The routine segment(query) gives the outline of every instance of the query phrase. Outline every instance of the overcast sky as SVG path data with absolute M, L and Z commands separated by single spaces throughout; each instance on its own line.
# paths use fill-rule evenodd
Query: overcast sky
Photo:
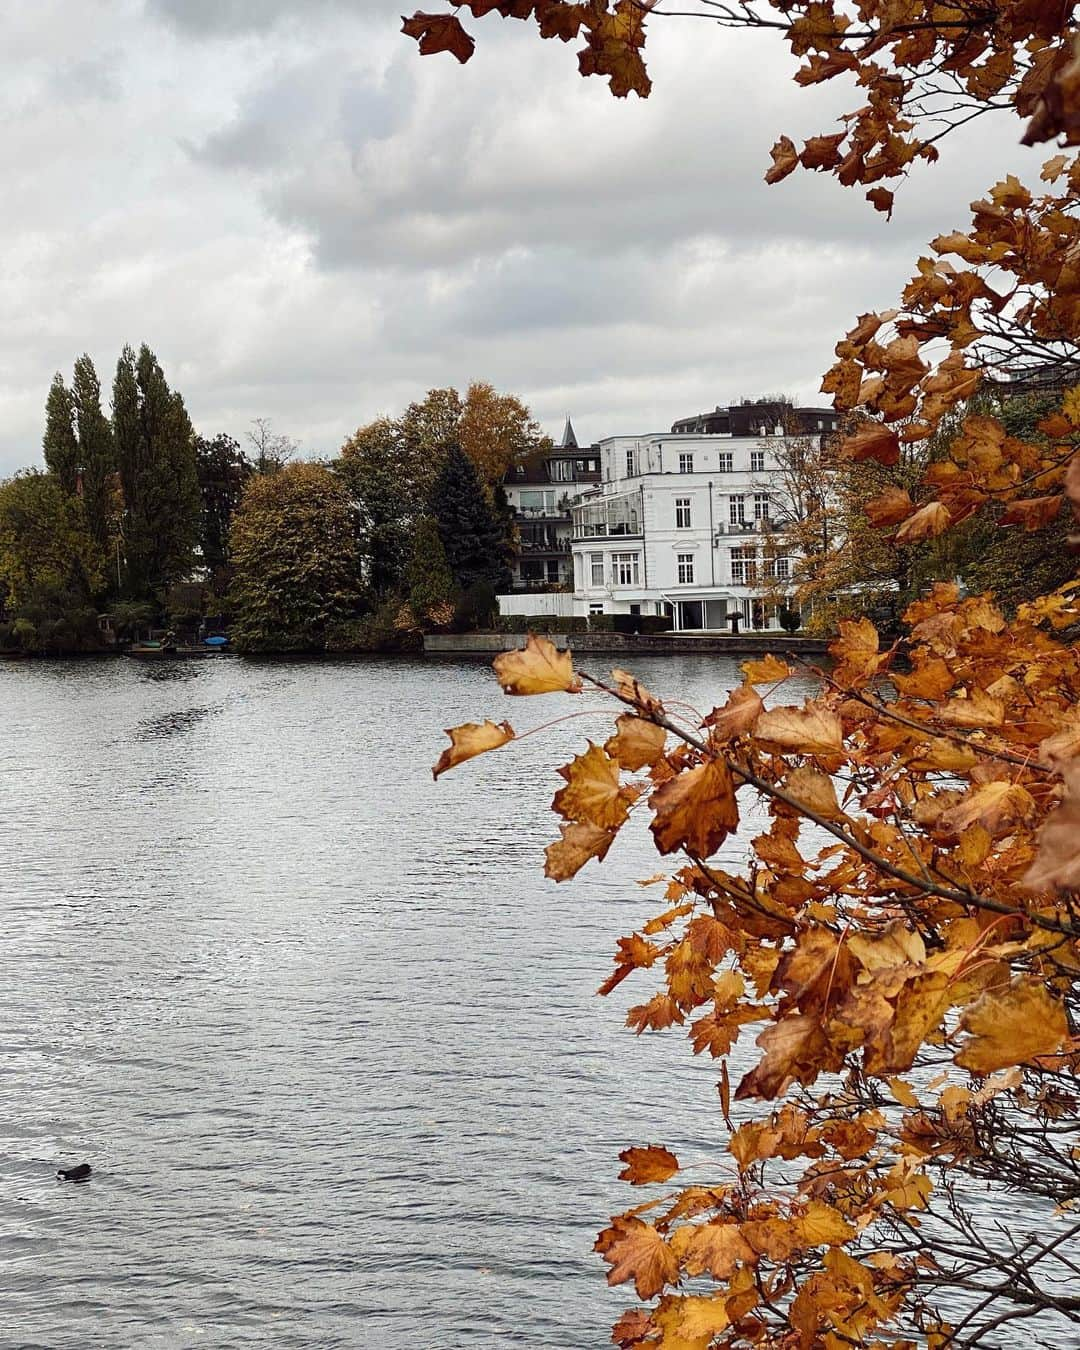
M 965 222 L 965 205 L 1009 168 L 1034 181 L 1044 152 L 1015 148 L 1016 124 L 986 118 L 903 188 L 892 224 L 826 176 L 799 174 L 770 189 L 762 181 L 773 139 L 832 130 L 836 111 L 855 105 L 846 90 L 798 90 L 779 42 L 680 19 L 652 22 L 651 99 L 612 100 L 603 81 L 578 77 L 573 45 L 540 41 L 531 27 L 493 17 L 469 24 L 479 45 L 465 68 L 446 55 L 423 58 L 399 31 L 402 4 L 381 0 L 40 0 L 6 5 L 0 27 L 3 205 L 0 215 L 0 474 L 39 461 L 44 400 L 52 374 L 89 350 L 107 389 L 123 342 L 151 344 L 202 433 L 243 436 L 253 417 L 266 417 L 310 454 L 331 454 L 358 424 L 402 408 L 430 387 L 482 379 L 522 396 L 553 435 L 571 412 L 580 438 L 665 429 L 673 420 L 739 397 L 783 391 L 812 401 L 836 340 L 859 312 L 892 304 L 929 236 Z

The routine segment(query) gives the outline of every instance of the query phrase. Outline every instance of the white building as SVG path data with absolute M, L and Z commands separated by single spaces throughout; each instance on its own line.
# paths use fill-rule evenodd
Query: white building
M 600 441 L 601 484 L 579 497 L 573 507 L 574 611 L 578 614 L 671 614 L 676 630 L 729 631 L 734 613 L 741 629 L 766 630 L 778 628 L 777 612 L 795 563 L 782 525 L 786 515 L 775 453 L 788 439 L 827 435 L 835 427 L 835 412 L 817 409 L 785 409 L 785 422 L 795 437 L 786 437 L 771 404 L 732 405 L 728 431 L 699 434 L 683 431 L 636 437 L 616 436 Z M 755 423 L 754 416 L 768 407 L 773 420 Z M 724 425 L 725 413 L 718 409 L 711 425 Z

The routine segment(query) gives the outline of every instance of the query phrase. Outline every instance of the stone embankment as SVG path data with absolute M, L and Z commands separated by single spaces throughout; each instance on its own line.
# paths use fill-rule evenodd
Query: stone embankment
M 789 636 L 785 633 L 725 635 L 700 635 L 678 634 L 632 635 L 606 632 L 544 635 L 558 648 L 579 652 L 595 652 L 658 655 L 702 654 L 739 656 L 770 652 L 781 654 L 790 652 L 808 656 L 821 655 L 827 651 L 828 640 Z M 424 637 L 424 654 L 439 656 L 488 655 L 523 647 L 527 640 L 525 634 L 469 633 L 465 634 L 429 634 Z

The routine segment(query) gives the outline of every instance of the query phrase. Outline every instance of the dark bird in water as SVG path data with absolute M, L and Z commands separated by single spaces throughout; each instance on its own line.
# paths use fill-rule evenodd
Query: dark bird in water
M 57 1171 L 57 1178 L 64 1181 L 83 1182 L 90 1178 L 92 1170 L 91 1165 L 87 1163 L 81 1163 L 69 1169 L 61 1169 Z

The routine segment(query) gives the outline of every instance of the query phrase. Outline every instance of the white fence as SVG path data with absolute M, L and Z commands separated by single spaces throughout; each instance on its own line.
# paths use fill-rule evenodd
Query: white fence
M 500 615 L 512 615 L 558 617 L 568 617 L 574 615 L 573 594 L 566 592 L 524 592 L 499 595 L 497 599 Z

